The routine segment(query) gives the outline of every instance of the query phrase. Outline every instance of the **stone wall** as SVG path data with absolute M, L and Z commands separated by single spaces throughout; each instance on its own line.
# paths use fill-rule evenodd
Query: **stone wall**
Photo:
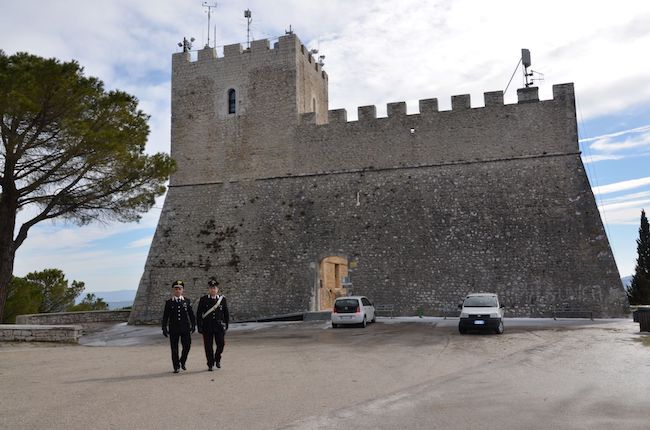
M 16 324 L 46 325 L 77 324 L 82 324 L 106 322 L 123 322 L 128 321 L 131 310 L 124 311 L 120 310 L 115 311 L 97 311 L 75 312 L 51 313 L 20 315 L 16 317 Z
M 77 343 L 82 334 L 82 327 L 77 325 L 49 325 L 45 326 L 41 325 L 1 324 L 0 327 L 0 341 L 27 341 L 52 342 Z
M 420 307 L 441 315 L 455 308 L 465 294 L 472 292 L 497 292 L 512 316 L 550 316 L 555 309 L 567 307 L 594 310 L 597 316 L 622 315 L 625 300 L 619 277 L 578 153 L 437 166 L 305 176 L 188 187 L 174 187 L 169 190 L 134 306 L 132 322 L 160 319 L 172 279 L 184 279 L 187 296 L 195 300 L 204 293 L 208 277 L 216 276 L 229 300 L 233 317 L 241 319 L 315 309 L 318 290 L 318 267 L 324 257 L 338 255 L 356 262 L 356 268 L 350 271 L 354 293 L 367 295 L 377 303 L 395 303 L 395 315 L 414 315 Z

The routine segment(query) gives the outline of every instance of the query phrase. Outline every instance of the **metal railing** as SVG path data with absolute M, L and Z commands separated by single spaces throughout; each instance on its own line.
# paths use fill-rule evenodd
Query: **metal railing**
M 375 304 L 375 311 L 378 312 L 389 312 L 390 314 L 390 318 L 393 318 L 394 306 L 394 304 Z

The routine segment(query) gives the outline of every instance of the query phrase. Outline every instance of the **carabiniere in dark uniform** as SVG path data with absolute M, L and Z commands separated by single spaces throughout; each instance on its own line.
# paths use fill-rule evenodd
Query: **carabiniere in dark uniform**
M 229 314 L 227 302 L 225 296 L 218 294 L 218 281 L 211 279 L 208 283 L 208 294 L 200 298 L 197 310 L 197 320 L 199 333 L 203 335 L 208 370 L 212 371 L 214 364 L 217 368 L 221 368 L 221 357 L 225 344 L 225 333 L 228 328 L 229 322 Z M 216 351 L 212 349 L 214 344 L 216 344 Z
M 182 291 L 184 286 L 182 281 L 175 281 L 172 287 L 174 292 L 174 296 L 166 301 L 165 304 L 162 322 L 162 330 L 165 337 L 169 334 L 170 340 L 172 362 L 174 370 L 174 373 L 178 373 L 179 367 L 186 371 L 185 365 L 191 346 L 191 333 L 195 332 L 196 322 L 195 317 L 191 305 L 190 300 L 182 296 Z M 178 348 L 178 342 L 180 338 L 182 346 L 182 353 L 179 359 Z

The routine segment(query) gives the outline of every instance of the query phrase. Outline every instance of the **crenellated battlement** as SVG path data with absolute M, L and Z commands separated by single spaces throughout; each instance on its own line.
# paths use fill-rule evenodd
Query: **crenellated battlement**
M 345 109 L 328 110 L 327 76 L 311 53 L 294 34 L 287 34 L 273 43 L 267 39 L 254 40 L 248 49 L 238 43 L 225 46 L 221 57 L 214 48 L 201 49 L 193 62 L 189 53 L 175 53 L 172 84 L 172 154 L 179 168 L 170 181 L 172 185 L 312 174 L 316 172 L 352 171 L 368 167 L 387 168 L 524 157 L 577 152 L 577 139 L 565 139 L 566 135 L 576 136 L 573 84 L 554 85 L 552 100 L 540 100 L 537 87 L 517 89 L 517 103 L 505 103 L 503 91 L 490 91 L 483 94 L 482 106 L 472 107 L 472 97 L 468 94 L 452 95 L 450 109 L 440 110 L 438 98 L 419 99 L 419 113 L 409 113 L 405 101 L 386 103 L 386 116 L 378 117 L 377 107 L 373 105 L 357 107 L 357 119 L 350 120 Z M 229 98 L 234 93 L 234 105 Z
M 327 74 L 309 51 L 300 41 L 294 33 L 279 37 L 272 45 L 270 39 L 261 39 L 252 41 L 249 48 L 243 48 L 240 43 L 225 45 L 222 56 L 218 56 L 216 48 L 208 47 L 198 50 L 194 61 L 190 52 L 175 53 L 172 57 L 173 72 L 186 73 L 203 65 L 210 65 L 219 66 L 231 63 L 240 64 L 244 62 L 252 62 L 260 64 L 269 64 L 295 61 L 296 58 L 300 58 L 312 67 L 315 72 L 321 75 L 321 79 L 328 80 Z
M 323 123 L 316 123 L 314 116 L 309 113 L 301 114 L 300 124 L 314 124 L 320 127 L 325 127 L 329 124 L 353 123 L 408 116 L 414 119 L 420 116 L 436 115 L 443 113 L 472 111 L 486 109 L 499 109 L 505 106 L 511 107 L 533 103 L 574 103 L 574 87 L 572 83 L 563 84 L 553 85 L 553 98 L 548 100 L 540 100 L 537 87 L 522 88 L 517 90 L 518 102 L 513 104 L 505 104 L 503 91 L 497 91 L 485 92 L 483 96 L 484 106 L 471 108 L 471 98 L 470 94 L 455 95 L 451 96 L 451 110 L 439 111 L 437 98 L 419 100 L 419 113 L 407 115 L 406 102 L 397 102 L 387 103 L 387 117 L 378 117 L 376 106 L 372 105 L 358 107 L 358 120 L 347 121 L 347 109 L 336 109 L 328 111 L 327 121 Z
M 378 118 L 376 105 L 358 107 L 358 119 L 349 121 L 346 109 L 328 110 L 326 118 L 319 122 L 313 113 L 301 114 L 297 125 L 291 154 L 292 166 L 284 166 L 283 174 L 289 172 L 294 175 L 325 172 L 404 168 L 426 165 L 439 165 L 496 160 L 531 158 L 565 154 L 574 154 L 578 152 L 573 83 L 553 86 L 553 99 L 540 101 L 537 88 L 519 88 L 517 103 L 505 104 L 503 91 L 485 92 L 483 96 L 484 107 L 472 107 L 470 94 L 451 96 L 451 110 L 439 110 L 438 98 L 419 100 L 419 113 L 408 114 L 406 102 L 393 102 L 386 105 L 387 116 Z

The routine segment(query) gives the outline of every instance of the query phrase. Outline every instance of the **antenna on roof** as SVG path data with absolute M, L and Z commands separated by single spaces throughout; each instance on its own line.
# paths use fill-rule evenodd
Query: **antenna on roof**
M 292 27 L 290 24 L 289 29 L 290 30 L 285 30 L 285 34 L 288 35 L 294 34 L 293 33 Z
M 183 52 L 188 52 L 191 50 L 192 46 L 192 42 L 196 41 L 194 37 L 191 37 L 189 41 L 184 37 L 182 42 L 179 42 L 178 45 L 179 47 L 183 48 Z
M 214 4 L 209 4 L 208 2 L 204 1 L 201 5 L 205 8 L 207 8 L 208 22 L 208 37 L 207 42 L 205 46 L 206 48 L 209 47 L 210 43 L 210 27 L 211 9 L 217 7 L 217 3 L 215 1 Z
M 323 67 L 325 63 L 324 64 L 325 55 L 322 54 L 318 56 L 318 64 L 322 67 Z M 312 49 L 309 52 L 315 57 L 319 52 L 320 44 L 320 40 L 318 40 L 318 48 Z
M 527 49 L 521 49 L 521 60 L 523 67 L 523 71 L 525 83 L 525 87 L 527 88 L 533 85 L 535 81 L 544 81 L 544 74 L 530 69 L 529 73 L 528 68 L 532 65 L 531 60 L 530 51 Z M 534 75 L 540 76 L 535 78 Z
M 528 68 L 532 65 L 531 60 L 530 51 L 527 49 L 521 49 L 521 56 L 511 77 L 503 93 L 505 94 L 511 83 L 518 68 L 521 63 L 523 66 L 524 83 L 526 88 L 527 88 L 533 85 L 535 81 L 544 81 L 544 74 L 533 70 Z M 536 78 L 532 76 L 535 75 L 540 76 Z
M 532 85 L 532 80 L 533 72 L 528 73 L 528 69 L 531 65 L 531 60 L 530 51 L 527 49 L 521 49 L 521 60 L 523 67 L 523 71 L 526 89 Z M 532 78 L 529 83 L 529 77 Z
M 250 27 L 252 20 L 252 13 L 250 9 L 246 9 L 244 12 L 244 16 L 247 20 L 247 48 L 250 48 Z

